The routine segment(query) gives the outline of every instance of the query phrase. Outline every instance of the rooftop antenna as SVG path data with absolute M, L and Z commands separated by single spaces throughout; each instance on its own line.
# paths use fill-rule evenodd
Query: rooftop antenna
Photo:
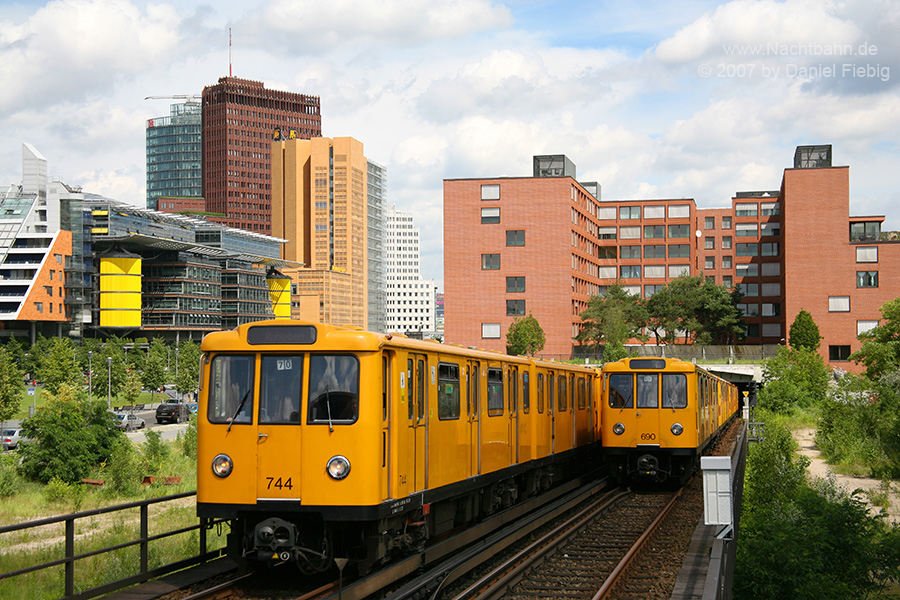
M 233 76 L 232 75 L 232 42 L 231 27 L 229 27 L 229 77 Z

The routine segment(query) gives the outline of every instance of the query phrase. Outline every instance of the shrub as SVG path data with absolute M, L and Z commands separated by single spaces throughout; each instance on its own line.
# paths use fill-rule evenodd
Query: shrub
M 0 497 L 9 497 L 13 495 L 18 487 L 17 465 L 17 457 L 11 452 L 0 453 Z
M 184 456 L 195 461 L 197 454 L 197 413 L 190 416 L 189 422 L 183 433 L 178 435 L 178 443 Z
M 126 439 L 121 439 L 113 448 L 109 460 L 105 463 L 102 473 L 105 482 L 104 491 L 113 494 L 124 495 L 136 493 L 139 488 L 142 477 L 140 460 L 132 443 Z
M 160 475 L 160 469 L 167 461 L 170 451 L 168 446 L 162 442 L 160 433 L 156 430 L 148 429 L 145 433 L 145 442 L 142 447 L 142 453 L 147 475 Z

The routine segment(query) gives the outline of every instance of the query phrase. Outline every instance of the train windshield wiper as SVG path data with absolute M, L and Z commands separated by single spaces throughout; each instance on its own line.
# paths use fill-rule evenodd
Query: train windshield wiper
M 226 431 L 229 433 L 234 422 L 244 405 L 250 394 L 251 388 L 248 389 L 243 397 L 229 423 L 228 427 Z
M 329 393 L 326 389 L 325 395 L 326 405 L 328 420 L 329 428 L 329 432 L 333 432 L 333 428 L 330 403 Z

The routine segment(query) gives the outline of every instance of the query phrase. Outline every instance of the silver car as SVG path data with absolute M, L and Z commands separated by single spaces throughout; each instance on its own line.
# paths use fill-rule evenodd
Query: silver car
M 2 436 L 0 436 L 0 443 L 4 450 L 13 450 L 18 448 L 20 444 L 24 445 L 31 442 L 31 439 L 24 436 L 22 429 L 18 428 L 19 429 L 7 429 L 2 431 Z
M 145 428 L 146 424 L 144 419 L 133 414 L 117 413 L 115 414 L 116 420 L 116 427 L 128 431 Z

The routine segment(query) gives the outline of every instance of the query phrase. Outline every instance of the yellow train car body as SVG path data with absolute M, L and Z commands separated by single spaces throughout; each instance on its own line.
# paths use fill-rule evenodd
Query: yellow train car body
M 334 552 L 371 564 L 399 548 L 410 547 L 465 520 L 489 512 L 549 484 L 560 464 L 595 445 L 597 372 L 591 369 L 328 325 L 279 319 L 240 326 L 234 331 L 212 333 L 204 338 L 198 423 L 198 515 L 235 519 L 234 551 L 266 560 L 291 557 L 318 570 L 325 565 L 308 550 L 315 547 L 322 557 Z

